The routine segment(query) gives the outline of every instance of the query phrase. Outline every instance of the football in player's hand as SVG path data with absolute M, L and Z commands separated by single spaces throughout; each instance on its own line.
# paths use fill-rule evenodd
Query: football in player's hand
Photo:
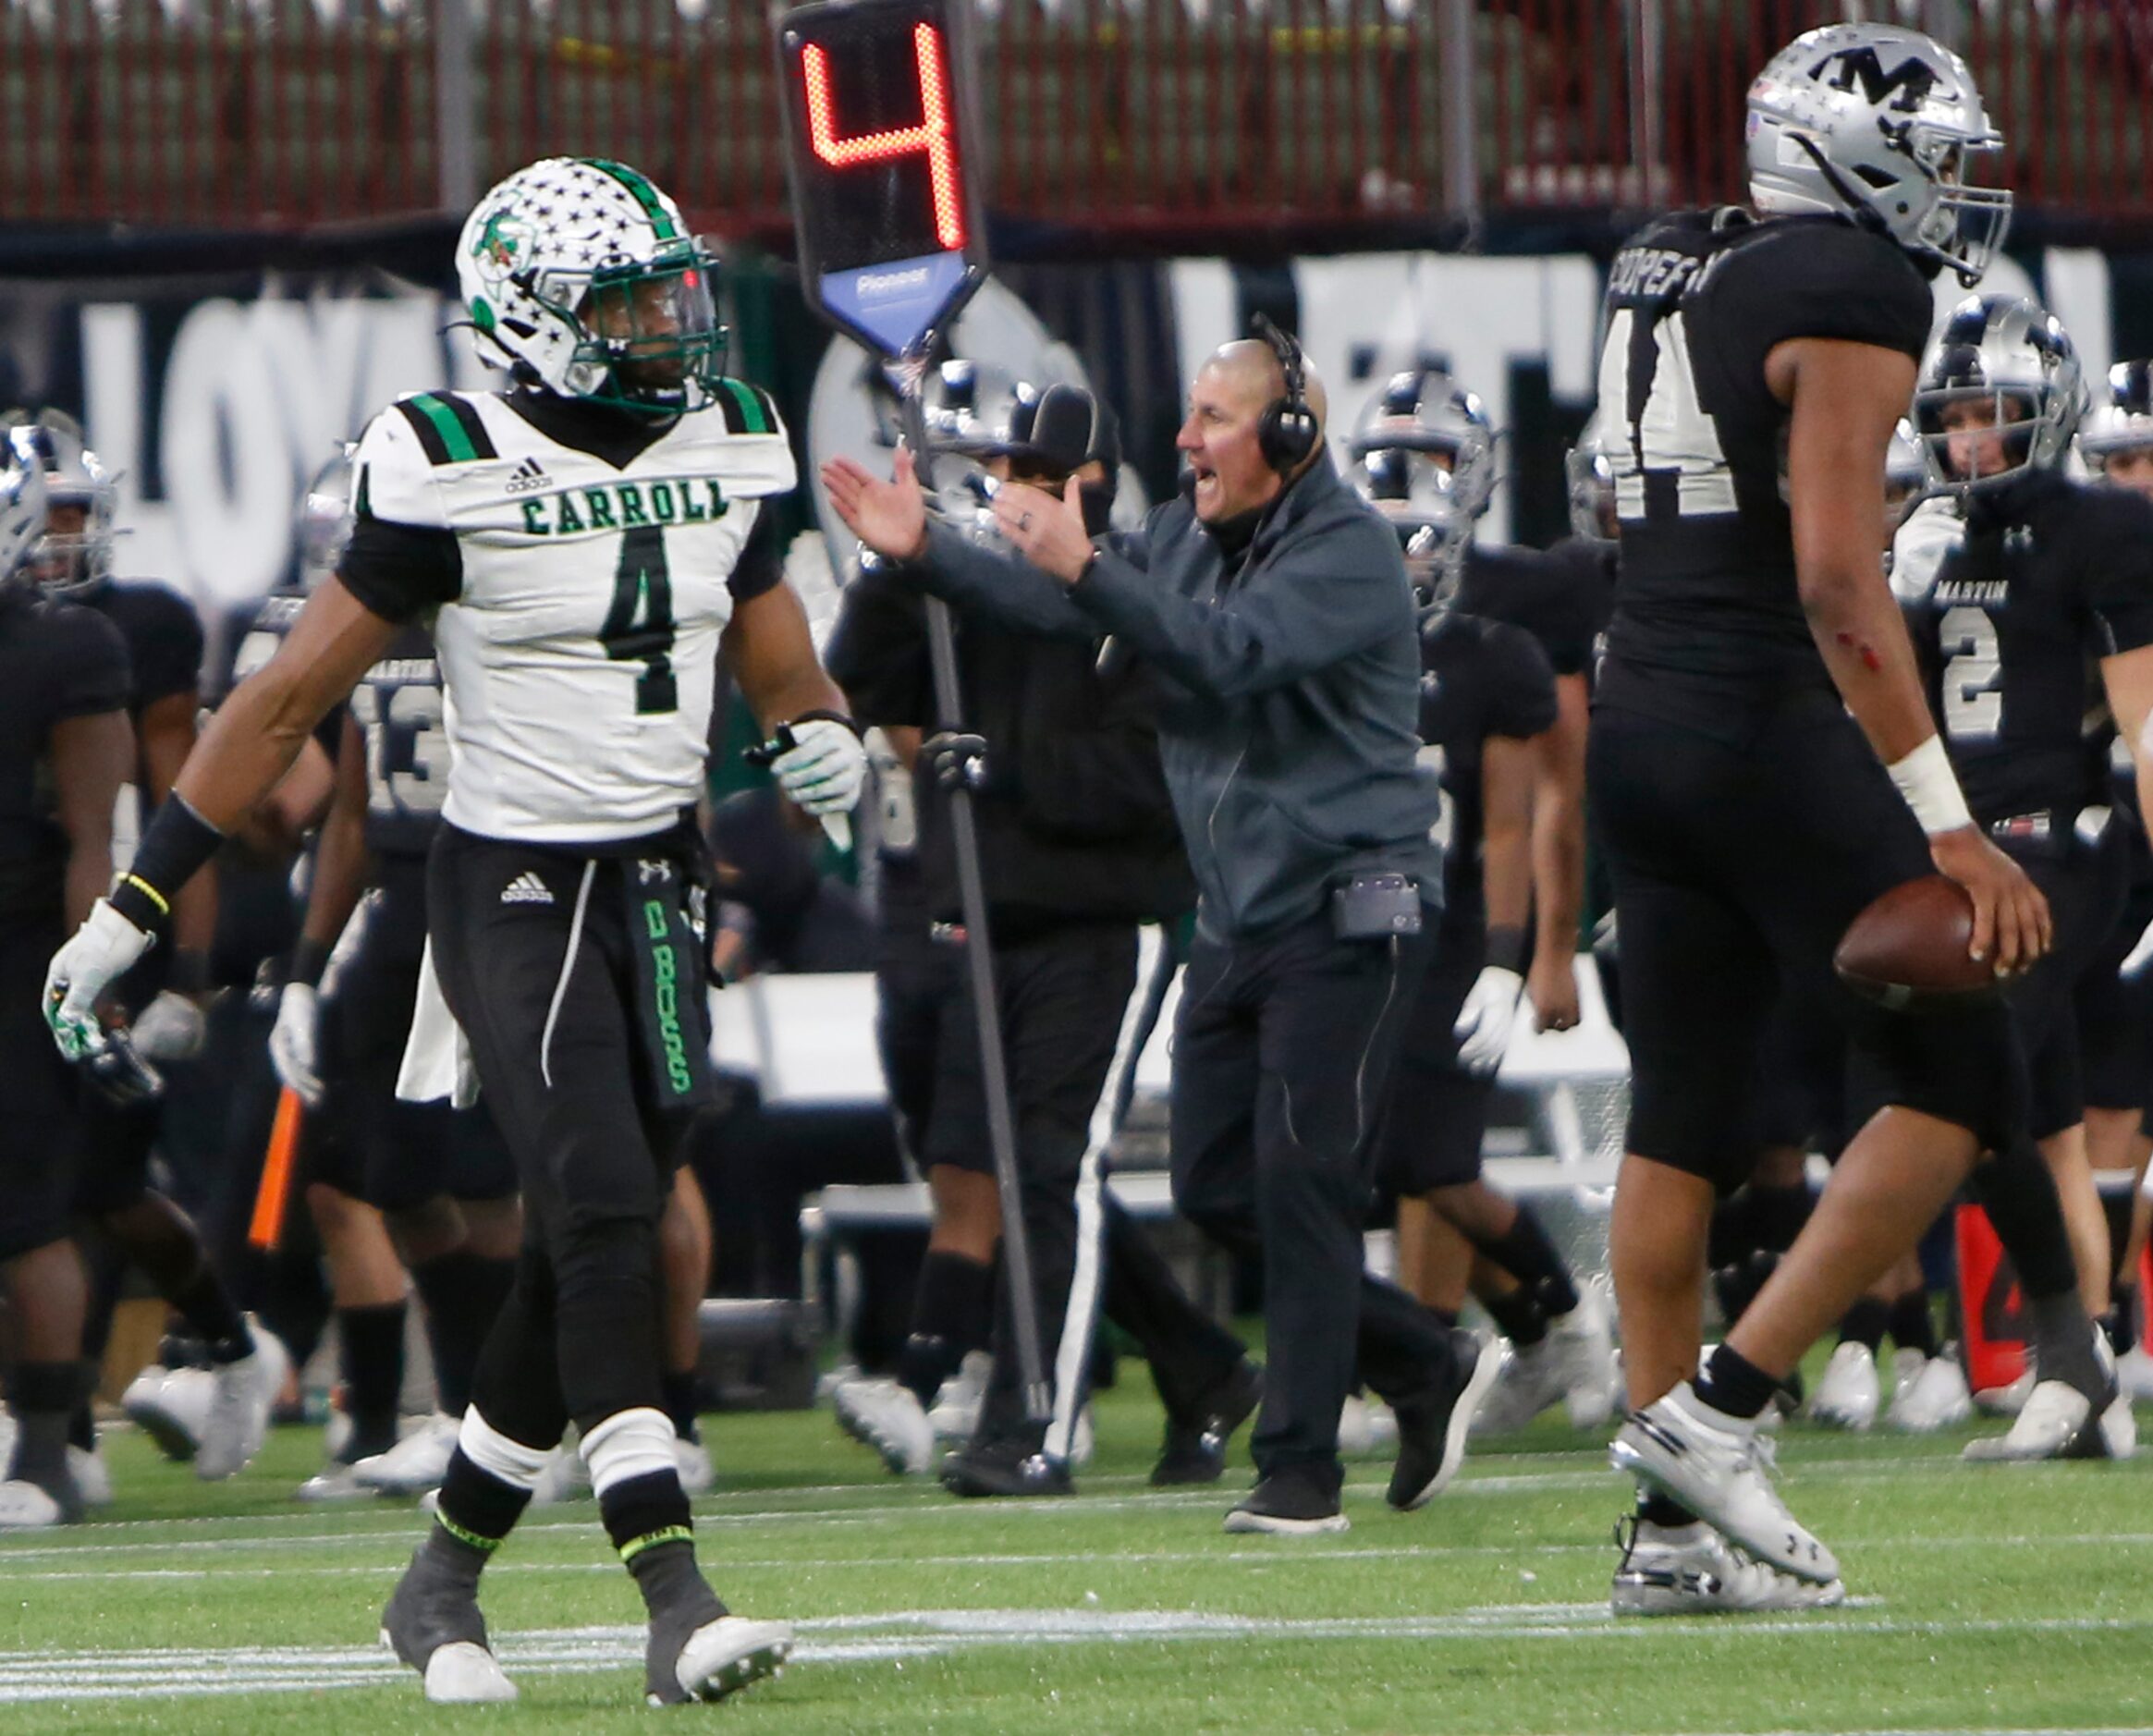
M 1875 899 L 1851 923 L 1836 951 L 1833 963 L 1841 981 L 1857 995 L 1897 1011 L 1950 1006 L 1998 989 L 1991 965 L 1969 957 L 1974 921 L 1973 901 L 1963 887 L 1942 875 L 1932 874 L 1905 882 Z

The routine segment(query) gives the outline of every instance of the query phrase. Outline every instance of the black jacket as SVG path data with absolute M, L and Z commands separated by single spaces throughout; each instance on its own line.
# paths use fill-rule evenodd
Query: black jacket
M 1156 731 L 1154 682 L 1142 669 L 1127 668 L 1101 677 L 1092 642 L 1040 640 L 974 617 L 955 623 L 964 727 L 987 741 L 988 783 L 974 801 L 989 915 L 997 944 L 1074 921 L 1172 919 L 1193 908 L 1195 892 L 1167 795 Z M 868 567 L 848 588 L 825 662 L 862 723 L 937 727 L 921 595 L 885 568 Z M 916 775 L 921 860 L 931 911 L 943 921 L 960 919 L 949 803 L 923 764 Z
M 971 544 L 944 525 L 933 527 L 925 557 L 905 576 L 954 602 L 974 621 L 993 620 L 1025 632 L 1092 641 L 1109 631 L 1160 676 L 1163 692 L 1158 726 L 1164 770 L 1200 892 L 1199 922 L 1223 939 L 1264 933 L 1316 914 L 1331 884 L 1352 872 L 1400 872 L 1418 876 L 1424 901 L 1440 903 L 1441 853 L 1429 836 L 1440 812 L 1437 779 L 1417 763 L 1420 664 L 1414 604 L 1394 532 L 1339 478 L 1326 456 L 1294 482 L 1266 514 L 1244 553 L 1229 560 L 1185 494 L 1152 510 L 1141 531 L 1110 538 L 1087 574 L 1069 589 L 1022 560 Z

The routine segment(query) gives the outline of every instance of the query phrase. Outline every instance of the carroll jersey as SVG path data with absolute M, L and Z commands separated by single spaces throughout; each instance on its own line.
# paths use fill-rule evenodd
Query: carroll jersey
M 775 409 L 762 392 L 728 380 L 719 408 L 658 423 L 535 392 L 420 395 L 396 402 L 367 428 L 355 459 L 356 527 L 338 575 L 361 603 L 385 618 L 408 623 L 432 608 L 450 760 L 444 817 L 475 835 L 540 843 L 598 843 L 661 831 L 702 794 L 719 640 L 735 603 L 779 581 L 777 559 L 749 539 L 796 481 L 792 453 Z
M 2153 504 L 2123 491 L 2088 486 L 2050 472 L 2034 471 L 1972 499 L 1963 520 L 1941 502 L 1916 513 L 1902 530 L 1893 570 L 1939 727 L 1976 817 L 1986 825 L 2025 816 L 2029 829 L 2068 827 L 2080 808 L 2109 801 L 2105 761 L 2112 730 L 2098 666 L 2102 657 L 2153 644 Z
M 429 849 L 448 789 L 451 757 L 441 675 L 432 642 L 423 630 L 412 624 L 400 630 L 385 656 L 370 668 L 350 695 L 350 714 L 361 733 L 366 760 L 367 806 L 364 832 L 367 847 L 380 856 L 423 856 Z
M 1885 237 L 1835 217 L 1752 218 L 1729 210 L 1670 216 L 1645 228 L 1619 252 L 1609 276 L 1598 395 L 1621 522 L 1621 563 L 1598 700 L 1707 730 L 1738 728 L 1756 706 L 1792 690 L 1832 691 L 1799 599 L 1783 471 L 1789 412 L 1765 383 L 1765 361 L 1775 345 L 1802 336 L 1853 341 L 1920 358 L 1931 321 L 1931 292 L 1906 253 Z
M 1455 607 L 1467 615 L 1522 627 L 1537 641 L 1557 676 L 1590 675 L 1596 643 L 1606 626 L 1612 593 L 1611 568 L 1590 545 L 1571 539 L 1550 550 L 1471 545 L 1466 550 Z
M 117 630 L 101 616 L 68 603 L 38 600 L 18 588 L 0 588 L 0 923 L 27 919 L 60 922 L 69 840 L 58 823 L 58 803 L 51 760 L 51 737 L 55 726 L 82 715 L 122 711 L 128 703 L 129 670 L 126 646 Z
M 1421 635 L 1420 763 L 1437 774 L 1441 789 L 1440 809 L 1432 836 L 1442 850 L 1446 866 L 1445 922 L 1484 921 L 1482 870 L 1483 822 L 1482 765 L 1484 744 L 1488 737 L 1528 738 L 1553 727 L 1556 716 L 1553 668 L 1534 636 L 1515 626 L 1476 617 L 1453 608 L 1439 611 L 1424 625 Z

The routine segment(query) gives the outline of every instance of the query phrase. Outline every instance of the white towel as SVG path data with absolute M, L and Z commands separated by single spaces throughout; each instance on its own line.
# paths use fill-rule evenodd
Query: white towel
M 417 998 L 410 1030 L 396 1088 L 399 1100 L 425 1102 L 447 1097 L 456 1109 L 469 1108 L 479 1101 L 480 1086 L 469 1041 L 447 1004 L 440 987 L 429 937 L 422 953 Z

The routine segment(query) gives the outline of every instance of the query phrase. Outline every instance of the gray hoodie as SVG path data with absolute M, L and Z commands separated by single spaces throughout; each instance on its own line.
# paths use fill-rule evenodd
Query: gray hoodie
M 1315 915 L 1332 885 L 1355 871 L 1413 874 L 1428 904 L 1440 900 L 1441 855 L 1429 836 L 1438 813 L 1437 778 L 1416 762 L 1420 667 L 1414 604 L 1394 532 L 1319 458 L 1265 513 L 1245 550 L 1230 556 L 1196 517 L 1186 493 L 1152 510 L 1141 531 L 1110 538 L 1079 583 L 1066 587 L 1021 559 L 978 548 L 939 524 L 911 578 L 954 605 L 1035 632 L 1095 640 L 1105 632 L 1153 665 L 1165 689 L 1158 730 L 1164 772 L 1200 891 L 1199 923 L 1222 940 L 1256 936 Z

